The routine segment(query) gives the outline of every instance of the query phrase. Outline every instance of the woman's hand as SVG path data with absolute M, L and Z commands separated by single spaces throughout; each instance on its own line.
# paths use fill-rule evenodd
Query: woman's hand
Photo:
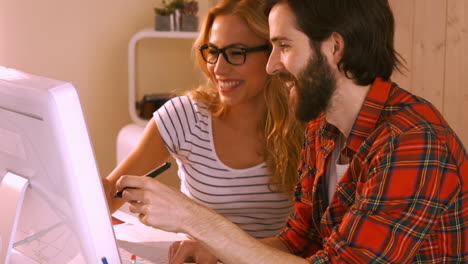
M 172 264 L 194 263 L 203 264 L 216 264 L 219 260 L 213 255 L 205 248 L 201 244 L 194 240 L 186 240 L 184 241 L 178 241 L 173 243 L 169 249 L 168 255 L 169 263 Z
M 112 193 L 114 189 L 113 187 L 114 187 L 109 181 L 108 179 L 104 178 L 102 179 L 103 191 L 104 193 L 108 204 L 111 204 L 112 198 Z

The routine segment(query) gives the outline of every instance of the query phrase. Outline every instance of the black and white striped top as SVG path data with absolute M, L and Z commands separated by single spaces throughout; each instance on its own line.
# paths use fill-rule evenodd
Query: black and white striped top
M 214 147 L 211 123 L 211 114 L 203 104 L 192 100 L 186 96 L 172 98 L 154 113 L 154 119 L 159 129 L 161 135 L 170 153 L 176 160 L 179 167 L 178 174 L 181 180 L 181 191 L 194 200 L 215 210 L 252 235 L 257 238 L 273 236 L 285 225 L 285 221 L 292 208 L 292 203 L 285 194 L 271 192 L 268 188 L 269 173 L 265 163 L 246 169 L 234 169 L 227 166 L 219 160 Z

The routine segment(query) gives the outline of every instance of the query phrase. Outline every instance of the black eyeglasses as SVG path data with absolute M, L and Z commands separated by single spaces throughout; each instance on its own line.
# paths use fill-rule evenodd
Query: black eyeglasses
M 261 51 L 270 50 L 270 45 L 266 44 L 261 46 L 247 48 L 236 46 L 228 46 L 224 48 L 220 49 L 212 45 L 206 44 L 199 47 L 199 50 L 204 61 L 210 64 L 216 64 L 218 60 L 219 54 L 222 54 L 224 58 L 229 64 L 234 65 L 243 65 L 245 62 L 247 53 Z

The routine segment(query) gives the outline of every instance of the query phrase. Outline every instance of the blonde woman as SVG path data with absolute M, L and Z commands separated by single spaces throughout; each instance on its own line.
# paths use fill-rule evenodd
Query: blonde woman
M 122 175 L 141 175 L 162 163 L 171 155 L 176 159 L 179 169 L 178 173 L 181 180 L 181 191 L 190 198 L 218 212 L 247 232 L 258 238 L 273 236 L 284 226 L 285 220 L 292 208 L 291 194 L 297 179 L 297 169 L 304 127 L 296 121 L 288 103 L 289 90 L 277 76 L 271 76 L 266 73 L 266 65 L 270 52 L 268 22 L 262 10 L 263 0 L 226 0 L 209 11 L 194 47 L 200 68 L 209 80 L 208 84 L 179 97 L 175 97 L 154 113 L 154 118 L 147 126 L 141 141 L 134 151 L 108 176 L 105 184 L 111 211 L 115 211 L 124 203 L 123 199 L 111 197 L 116 191 L 116 183 Z

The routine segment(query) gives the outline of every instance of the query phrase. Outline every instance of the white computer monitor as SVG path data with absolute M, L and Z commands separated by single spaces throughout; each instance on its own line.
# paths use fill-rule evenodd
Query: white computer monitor
M 82 111 L 77 93 L 72 84 L 65 82 L 22 72 L 0 66 L 0 182 L 0 263 L 24 263 L 26 259 L 39 263 L 73 263 L 100 264 L 104 256 L 110 264 L 121 263 L 109 212 Z

